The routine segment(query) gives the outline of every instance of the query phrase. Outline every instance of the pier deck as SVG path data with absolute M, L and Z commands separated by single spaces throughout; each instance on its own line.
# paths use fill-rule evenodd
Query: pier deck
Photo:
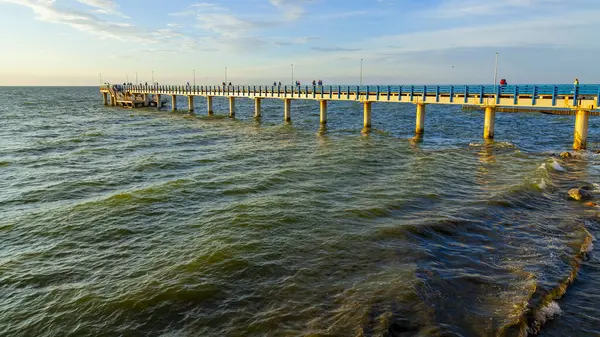
M 284 121 L 291 121 L 290 108 L 292 100 L 313 100 L 320 101 L 321 123 L 327 123 L 327 101 L 357 101 L 364 104 L 364 128 L 371 127 L 371 104 L 380 102 L 416 104 L 416 134 L 424 133 L 426 104 L 453 104 L 465 106 L 477 106 L 485 109 L 484 128 L 484 138 L 494 138 L 494 119 L 498 107 L 567 109 L 573 111 L 576 116 L 573 148 L 578 149 L 585 149 L 587 141 L 588 122 L 590 114 L 600 106 L 600 85 L 510 85 L 506 86 L 492 85 L 439 85 L 365 86 L 202 86 L 128 85 L 120 86 L 120 90 L 115 90 L 115 86 L 102 86 L 100 90 L 104 97 L 104 104 L 107 105 L 109 96 L 111 104 L 131 107 L 144 106 L 163 106 L 161 95 L 170 95 L 172 100 L 172 109 L 176 110 L 176 96 L 188 96 L 188 111 L 194 111 L 194 96 L 202 96 L 207 98 L 207 113 L 212 114 L 212 97 L 225 97 L 229 98 L 230 116 L 235 116 L 235 98 L 249 98 L 255 100 L 255 117 L 261 117 L 261 99 L 280 99 L 284 101 Z

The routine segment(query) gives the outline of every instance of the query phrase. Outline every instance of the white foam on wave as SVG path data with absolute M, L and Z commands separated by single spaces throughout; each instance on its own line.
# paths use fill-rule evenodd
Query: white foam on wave
M 547 188 L 547 183 L 546 185 L 545 179 L 541 179 L 541 180 L 537 185 L 539 189 L 544 190 Z
M 565 170 L 554 158 L 553 161 L 551 165 L 554 170 L 557 171 L 562 172 L 566 172 L 566 168 Z
M 535 315 L 535 320 L 532 326 L 527 329 L 529 334 L 537 335 L 544 324 L 550 320 L 554 319 L 558 315 L 562 314 L 562 310 L 556 301 L 552 301 L 541 308 Z
M 549 320 L 551 320 L 562 313 L 562 310 L 556 301 L 552 301 L 540 309 L 536 314 L 536 321 L 543 325 L 545 323 Z
M 538 169 L 541 170 L 546 170 L 546 163 L 542 163 Z

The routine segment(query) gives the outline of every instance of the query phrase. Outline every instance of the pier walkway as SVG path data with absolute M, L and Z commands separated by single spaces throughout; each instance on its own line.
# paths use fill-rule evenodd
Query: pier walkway
M 364 104 L 364 128 L 371 128 L 371 105 L 376 102 L 401 103 L 408 103 L 416 105 L 416 123 L 415 132 L 421 135 L 424 131 L 426 104 L 450 104 L 478 106 L 485 109 L 483 138 L 490 139 L 494 137 L 495 114 L 498 107 L 509 107 L 567 109 L 575 111 L 576 116 L 573 149 L 586 149 L 590 112 L 600 107 L 600 85 L 509 85 L 505 86 L 483 85 L 438 85 L 364 86 L 213 86 L 120 85 L 117 91 L 114 86 L 101 86 L 100 90 L 103 95 L 105 105 L 130 107 L 163 105 L 162 95 L 171 95 L 172 110 L 176 110 L 177 96 L 186 96 L 188 100 L 188 111 L 194 111 L 194 96 L 206 97 L 208 114 L 213 114 L 212 102 L 214 97 L 227 97 L 229 101 L 229 116 L 235 116 L 235 98 L 252 98 L 255 103 L 254 117 L 261 117 L 261 100 L 266 99 L 281 99 L 284 103 L 284 121 L 291 121 L 291 100 L 315 100 L 320 102 L 320 122 L 324 125 L 327 121 L 327 101 L 358 101 Z M 128 98 L 119 100 L 120 97 Z

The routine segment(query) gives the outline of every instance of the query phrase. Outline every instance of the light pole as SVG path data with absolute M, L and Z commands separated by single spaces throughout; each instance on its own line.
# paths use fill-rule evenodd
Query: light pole
M 152 84 L 154 84 L 155 83 L 154 78 L 154 71 L 152 71 Z
M 494 85 L 498 84 L 497 83 L 498 64 L 498 52 L 496 52 L 495 57 L 495 64 L 494 81 Z
M 295 85 L 294 78 L 294 66 L 295 65 L 291 64 L 291 69 L 292 81 L 292 85 Z
M 363 82 L 363 58 L 361 58 L 360 61 L 360 86 L 362 86 Z
M 228 83 L 227 78 L 227 67 L 225 67 L 225 85 L 229 84 Z
M 100 84 L 102 84 L 102 73 L 99 73 L 100 80 Z
M 136 85 L 140 84 L 139 83 L 138 78 L 138 74 L 136 71 L 135 75 L 136 77 Z
M 195 74 L 195 69 L 193 69 L 193 85 L 195 86 L 196 85 Z

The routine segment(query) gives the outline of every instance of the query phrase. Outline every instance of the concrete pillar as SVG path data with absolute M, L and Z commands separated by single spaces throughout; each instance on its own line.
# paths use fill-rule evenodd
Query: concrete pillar
M 161 107 L 161 96 L 160 94 L 156 94 L 155 97 L 156 97 L 156 101 L 157 105 L 156 104 L 157 109 L 160 109 Z
M 415 130 L 416 134 L 423 134 L 424 132 L 424 128 L 426 109 L 425 104 L 421 103 L 417 103 L 419 104 L 416 104 L 416 126 Z
M 175 95 L 171 95 L 172 99 L 172 111 L 176 111 L 177 109 L 177 96 Z
M 111 106 L 116 106 L 116 96 L 111 95 Z
M 371 102 L 364 102 L 364 127 L 366 128 L 370 128 L 371 126 Z
M 108 93 L 106 92 L 101 93 L 103 94 L 103 103 L 105 106 L 108 105 Z
M 320 103 L 320 123 L 322 124 L 326 124 L 327 122 L 327 101 L 325 100 L 321 100 Z
M 235 97 L 229 97 L 229 111 L 230 109 L 229 117 L 235 117 Z
M 577 150 L 581 150 L 586 148 L 587 144 L 588 128 L 589 116 L 589 111 L 583 110 L 577 110 L 576 113 L 576 117 L 574 134 L 574 138 L 573 149 Z
M 254 117 L 256 118 L 260 118 L 261 116 L 261 98 L 255 98 L 255 106 Z
M 150 106 L 149 105 L 149 95 L 147 94 L 143 94 L 144 102 L 144 107 Z
M 291 121 L 291 99 L 284 99 L 284 121 L 287 122 Z
M 207 111 L 208 115 L 213 115 L 213 96 L 208 96 L 206 97 L 207 105 Z
M 194 96 L 190 95 L 188 97 L 188 111 L 190 112 L 194 112 Z
M 493 139 L 494 137 L 495 116 L 496 112 L 496 107 L 491 107 L 489 106 L 485 108 L 484 127 L 484 139 Z

